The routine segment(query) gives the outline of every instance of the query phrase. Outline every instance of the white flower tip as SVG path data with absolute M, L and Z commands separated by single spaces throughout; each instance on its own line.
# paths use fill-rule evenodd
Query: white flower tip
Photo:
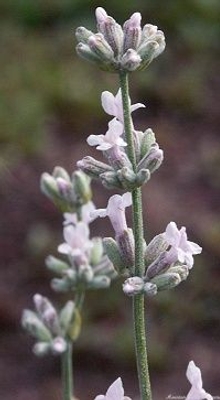
M 98 23 L 105 21 L 105 20 L 108 16 L 108 15 L 104 9 L 105 8 L 99 7 L 97 7 L 95 11 L 95 15 Z

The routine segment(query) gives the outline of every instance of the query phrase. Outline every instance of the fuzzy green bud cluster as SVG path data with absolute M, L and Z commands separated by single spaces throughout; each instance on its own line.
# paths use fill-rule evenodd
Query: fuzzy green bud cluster
M 85 59 L 98 65 L 101 69 L 112 72 L 124 71 L 131 72 L 145 69 L 151 62 L 154 59 L 162 53 L 165 48 L 165 40 L 164 33 L 155 26 L 147 23 L 142 29 L 141 24 L 141 14 L 138 12 L 135 13 L 121 26 L 110 16 L 106 12 L 102 7 L 98 7 L 95 12 L 97 24 L 97 34 L 83 27 L 77 28 L 76 33 L 78 44 L 76 48 L 78 55 Z
M 55 273 L 58 277 L 52 279 L 51 284 L 52 288 L 57 292 L 80 291 L 84 291 L 90 289 L 103 289 L 109 287 L 112 279 L 114 279 L 117 275 L 112 263 L 103 251 L 103 247 L 101 238 L 93 238 L 91 241 L 91 246 L 89 251 L 86 256 L 78 255 L 76 257 L 67 254 L 67 262 L 53 256 L 47 256 L 46 263 L 47 268 Z
M 64 168 L 58 166 L 54 168 L 52 175 L 46 172 L 42 174 L 40 183 L 42 192 L 63 212 L 76 212 L 84 204 L 91 200 L 92 194 L 90 184 L 91 179 L 85 174 L 81 171 L 74 171 L 71 177 Z
M 34 297 L 34 302 L 36 311 L 32 311 L 27 309 L 24 310 L 22 316 L 22 326 L 27 332 L 37 340 L 33 348 L 33 352 L 38 356 L 42 356 L 48 353 L 57 354 L 61 354 L 67 350 L 67 341 L 72 340 L 70 341 L 76 340 L 80 332 L 81 322 L 80 314 L 73 301 L 68 301 L 61 310 L 60 312 L 57 312 L 55 308 L 49 300 L 37 293 Z

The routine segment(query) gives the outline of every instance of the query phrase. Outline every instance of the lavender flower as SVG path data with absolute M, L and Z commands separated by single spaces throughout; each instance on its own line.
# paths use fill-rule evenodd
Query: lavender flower
M 58 246 L 58 251 L 63 254 L 66 254 L 70 256 L 75 257 L 81 256 L 84 257 L 92 247 L 92 243 L 89 239 L 89 230 L 88 225 L 87 225 L 83 222 L 78 222 L 76 226 L 70 225 L 64 227 L 63 233 L 65 241 L 65 242 Z
M 131 205 L 132 204 L 131 193 L 127 192 L 121 196 L 117 194 L 110 197 L 108 204 L 106 209 L 97 209 L 90 214 L 94 217 L 98 217 L 98 216 L 102 218 L 108 216 L 115 231 L 117 237 L 123 234 L 128 229 L 127 226 L 125 214 L 125 208 Z
M 93 202 L 91 201 L 88 202 L 88 203 L 82 206 L 80 211 L 81 215 L 81 219 L 80 220 L 86 224 L 88 224 L 92 222 L 93 220 L 91 216 L 91 212 L 95 210 L 95 206 Z M 64 212 L 64 220 L 63 224 L 66 225 L 67 225 L 71 224 L 76 225 L 79 221 L 77 214 L 78 213 L 70 213 L 66 212 L 65 214 Z
M 171 247 L 167 255 L 168 260 L 169 259 L 170 263 L 178 261 L 187 265 L 191 269 L 194 262 L 193 258 L 193 254 L 201 254 L 202 249 L 199 245 L 193 242 L 187 240 L 186 228 L 182 226 L 179 231 L 175 222 L 170 222 L 167 226 L 164 236 L 166 241 Z
M 123 125 L 118 121 L 114 118 L 114 119 L 110 121 L 108 125 L 110 127 L 109 128 L 105 135 L 90 135 L 87 139 L 87 143 L 91 146 L 97 146 L 97 150 L 106 151 L 110 149 L 115 146 L 127 146 L 127 143 L 120 137 L 123 133 Z
M 111 92 L 107 91 L 103 91 L 101 98 L 102 106 L 105 112 L 110 115 L 116 117 L 123 125 L 124 123 L 123 108 L 122 100 L 121 89 L 119 89 L 115 97 Z M 130 105 L 130 111 L 132 112 L 140 108 L 144 108 L 145 106 L 144 104 L 140 103 L 135 103 L 137 104 Z
M 113 382 L 108 389 L 105 395 L 100 395 L 96 396 L 94 400 L 131 400 L 129 397 L 125 396 L 124 395 L 124 390 L 121 378 L 119 378 Z
M 186 400 L 213 400 L 213 397 L 203 389 L 203 385 L 201 373 L 200 369 L 195 365 L 194 361 L 190 361 L 188 365 L 188 367 L 186 373 L 187 378 L 192 386 L 186 398 Z

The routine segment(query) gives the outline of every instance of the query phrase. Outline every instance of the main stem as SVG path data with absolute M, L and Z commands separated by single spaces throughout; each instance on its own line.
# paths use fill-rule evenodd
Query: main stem
M 134 332 L 136 357 L 139 385 L 141 397 L 141 400 L 152 400 L 151 388 L 149 374 L 146 342 L 145 321 L 144 299 L 144 295 L 141 294 L 133 297 L 133 314 Z M 143 229 L 142 197 L 141 188 L 137 188 L 132 191 L 133 213 L 133 224 L 135 244 L 135 276 L 143 276 L 145 266 L 144 265 Z M 135 149 L 133 135 L 133 125 L 131 117 L 129 97 L 128 74 L 122 70 L 119 75 L 124 114 L 124 126 L 126 139 L 128 146 L 127 145 L 128 156 L 132 164 L 134 170 L 136 173 L 137 167 Z
M 62 354 L 62 378 L 63 396 L 63 400 L 72 400 L 73 392 L 73 381 L 72 377 L 73 373 L 72 368 L 72 344 L 69 340 L 67 343 L 67 347 L 66 351 Z

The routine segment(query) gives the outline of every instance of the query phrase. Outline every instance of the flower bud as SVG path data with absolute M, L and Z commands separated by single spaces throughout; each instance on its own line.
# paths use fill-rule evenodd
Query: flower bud
M 104 255 L 99 263 L 93 266 L 94 276 L 100 275 L 104 275 L 110 278 L 110 279 L 114 279 L 117 275 L 117 273 L 112 263 L 107 255 Z
M 52 289 L 57 292 L 66 292 L 70 290 L 71 290 L 71 285 L 72 285 L 70 280 L 66 277 L 62 279 L 60 279 L 56 278 L 52 279 L 51 284 Z
M 113 168 L 106 164 L 102 162 L 95 160 L 93 157 L 87 156 L 81 160 L 77 162 L 77 167 L 84 171 L 87 174 L 92 178 L 98 179 L 101 174 L 108 172 L 114 172 Z
M 162 253 L 167 250 L 168 246 L 169 246 L 165 238 L 164 234 L 158 234 L 160 235 L 156 235 L 147 246 L 145 253 L 145 265 L 148 266 L 156 260 L 160 255 Z
M 167 254 L 166 252 L 162 252 L 156 259 L 156 260 L 151 263 L 148 267 L 146 273 L 146 277 L 149 279 L 151 279 L 165 271 L 169 269 L 170 265 L 170 264 L 167 260 Z
M 91 282 L 94 276 L 93 270 L 92 270 L 91 266 L 87 265 L 82 265 L 79 267 L 78 276 L 81 282 L 87 283 Z
M 149 170 L 147 169 L 141 169 L 137 172 L 136 177 L 136 179 L 137 185 L 135 186 L 139 187 L 148 182 L 151 176 L 151 174 Z
M 123 186 L 119 179 L 118 178 L 118 170 L 117 173 L 114 171 L 112 172 L 107 172 L 103 173 L 99 176 L 103 185 L 104 186 L 108 189 L 117 188 L 123 189 Z
M 59 198 L 59 193 L 56 181 L 51 175 L 47 173 L 43 173 L 41 177 L 40 186 L 41 187 L 41 191 L 48 197 L 53 200 L 55 197 L 55 199 Z
M 96 10 L 97 27 L 100 33 L 101 32 L 102 33 L 105 39 L 113 50 L 115 56 L 119 55 L 122 51 L 123 47 L 124 36 L 123 31 L 121 27 L 112 17 L 108 16 L 104 9 L 100 7 L 99 6 Z
M 75 171 L 72 175 L 72 182 L 74 190 L 75 200 L 75 205 L 78 207 L 83 205 L 90 201 L 92 197 L 91 184 L 90 186 L 91 179 L 82 171 Z
M 159 148 L 160 147 L 156 144 L 152 146 L 150 150 L 141 160 L 138 164 L 137 168 L 140 170 L 144 168 L 145 169 L 150 169 L 148 170 L 152 173 L 157 169 L 159 168 L 163 160 L 163 151 Z
M 160 275 L 158 275 L 151 280 L 152 284 L 153 283 L 157 286 L 157 290 L 159 291 L 172 289 L 173 288 L 178 285 L 181 281 L 180 275 L 177 273 L 174 272 L 170 273 L 168 272 Z
M 137 53 L 135 50 L 129 48 L 123 56 L 121 61 L 121 65 L 123 69 L 128 71 L 129 72 L 136 70 L 140 65 L 141 63 L 141 58 Z
M 178 273 L 181 279 L 182 280 L 186 280 L 189 274 L 189 267 L 186 265 L 176 265 L 178 266 L 174 266 L 170 268 L 169 267 L 169 272 L 173 272 Z
M 69 265 L 65 262 L 51 255 L 46 258 L 45 262 L 48 269 L 58 274 L 61 274 L 66 271 L 69 267 Z
M 89 37 L 88 42 L 89 47 L 94 54 L 98 57 L 100 61 L 109 63 L 109 64 L 114 61 L 114 53 L 112 49 L 105 39 L 104 40 L 104 36 L 100 33 L 96 33 L 98 34 L 94 34 Z
M 54 334 L 56 335 L 60 333 L 60 329 L 58 317 L 57 313 L 55 309 L 51 303 L 47 298 L 42 296 L 38 294 L 37 293 L 34 297 L 34 302 L 38 313 L 46 327 Z
M 126 167 L 124 167 L 117 171 L 117 175 L 121 183 L 122 187 L 123 188 L 130 191 L 137 187 L 136 179 L 136 175 L 133 170 L 133 169 Z
M 91 35 L 93 35 L 93 32 L 83 27 L 78 27 L 75 32 L 76 38 L 78 42 L 83 42 L 81 43 L 87 44 L 88 40 Z
M 34 354 L 40 357 L 45 355 L 49 352 L 51 345 L 49 342 L 38 342 L 33 346 L 33 350 L 32 348 Z
M 70 182 L 70 177 L 66 170 L 62 167 L 58 166 L 57 165 L 54 169 L 52 174 L 55 179 L 60 178 L 64 179 L 66 182 Z
M 47 328 L 44 324 L 38 317 L 35 313 L 29 310 L 24 310 L 22 315 L 22 319 L 21 321 L 23 328 L 27 330 L 31 335 L 38 339 L 38 340 L 47 342 L 51 340 L 52 338 L 50 331 Z
M 151 148 L 156 142 L 155 135 L 152 129 L 150 128 L 149 128 L 144 132 L 140 132 L 140 155 L 139 160 L 143 158 L 146 154 L 148 154 Z
M 52 341 L 51 346 L 52 351 L 56 354 L 61 354 L 65 352 L 67 348 L 67 344 L 65 340 L 63 340 L 65 339 L 61 337 L 57 337 Z
M 139 12 L 135 12 L 130 18 L 130 19 L 125 22 L 123 27 L 124 35 L 124 49 L 125 53 L 128 49 L 134 49 L 135 51 L 138 47 L 141 39 L 142 34 L 141 25 L 141 15 Z
M 100 60 L 98 56 L 92 51 L 88 45 L 82 42 L 80 42 L 76 47 L 76 51 L 79 56 L 84 59 L 93 63 L 100 64 Z
M 105 237 L 103 240 L 103 244 L 104 250 L 107 255 L 111 261 L 113 263 L 114 267 L 119 274 L 119 275 L 123 275 L 126 271 L 126 264 L 124 259 L 121 254 L 119 250 L 118 245 L 115 240 L 111 237 Z
M 110 278 L 106 276 L 95 276 L 91 282 L 90 282 L 88 287 L 91 289 L 104 289 L 109 287 L 111 282 Z
M 130 273 L 132 273 L 134 265 L 135 260 L 134 247 L 134 237 L 132 229 L 126 229 L 128 230 L 124 230 L 122 234 L 116 235 L 116 240 L 118 247 L 120 253 L 123 259 L 127 269 L 128 269 Z
M 157 292 L 157 286 L 154 284 L 150 282 L 145 282 L 141 277 L 136 276 L 132 277 L 131 277 L 126 280 L 123 285 L 123 292 L 129 296 L 134 296 L 140 294 L 147 294 L 148 296 L 152 296 L 156 294 Z

